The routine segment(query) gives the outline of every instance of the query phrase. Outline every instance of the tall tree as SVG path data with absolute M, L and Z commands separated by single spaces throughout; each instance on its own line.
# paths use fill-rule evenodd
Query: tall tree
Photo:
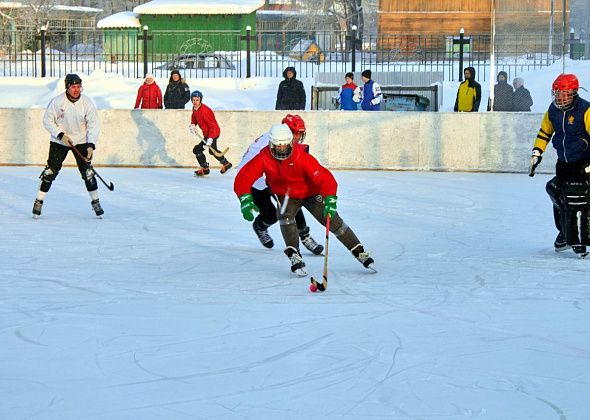
M 56 0 L 30 0 L 22 2 L 23 6 L 25 6 L 22 10 L 21 18 L 27 27 L 35 28 L 38 29 L 43 26 L 47 26 L 50 18 L 52 8 L 56 5 Z
M 345 30 L 350 34 L 353 26 L 357 26 L 357 35 L 360 40 L 365 29 L 365 22 L 363 4 L 363 0 L 302 0 L 300 3 L 303 7 L 305 14 L 305 19 L 298 19 L 303 22 L 307 28 L 328 29 L 331 23 L 337 23 L 338 27 Z

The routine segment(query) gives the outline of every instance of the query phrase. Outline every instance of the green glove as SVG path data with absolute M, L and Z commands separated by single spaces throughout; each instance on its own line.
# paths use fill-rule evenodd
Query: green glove
M 329 195 L 324 198 L 324 203 L 323 216 L 326 217 L 329 215 L 331 220 L 332 219 L 333 219 L 336 213 L 337 201 L 337 196 L 333 195 Z
M 241 206 L 241 211 L 245 220 L 250 221 L 254 221 L 254 212 L 259 212 L 258 207 L 254 203 L 252 194 L 247 193 L 240 196 L 239 198 Z

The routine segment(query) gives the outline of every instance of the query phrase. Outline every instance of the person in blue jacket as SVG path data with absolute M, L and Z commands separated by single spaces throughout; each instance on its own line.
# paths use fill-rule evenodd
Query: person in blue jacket
M 358 104 L 361 100 L 361 93 L 360 89 L 353 81 L 354 76 L 352 72 L 348 72 L 345 76 L 346 83 L 339 88 L 338 95 L 338 101 L 341 110 L 354 111 L 358 110 Z
M 361 106 L 363 110 L 370 111 L 379 111 L 382 99 L 381 86 L 372 80 L 371 79 L 371 70 L 367 69 L 362 72 L 362 79 L 364 83 L 364 86 L 362 90 L 362 101 Z

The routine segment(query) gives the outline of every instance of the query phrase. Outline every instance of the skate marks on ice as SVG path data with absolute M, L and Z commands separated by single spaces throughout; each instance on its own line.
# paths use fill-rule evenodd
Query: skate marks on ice
M 380 273 L 369 274 L 336 239 L 330 246 L 330 289 L 321 296 L 308 293 L 308 280 L 292 277 L 277 225 L 270 229 L 276 248 L 263 250 L 248 223 L 242 220 L 230 177 L 217 177 L 195 184 L 191 170 L 103 168 L 102 172 L 117 183 L 117 190 L 101 198 L 106 218 L 94 221 L 88 198 L 74 168 L 68 168 L 47 197 L 43 217 L 35 222 L 29 219 L 40 168 L 0 168 L 1 179 L 8 180 L 0 191 L 1 212 L 0 229 L 5 235 L 0 244 L 0 337 L 5 364 L 0 389 L 8 403 L 0 406 L 0 418 L 30 417 L 42 412 L 46 419 L 67 418 L 82 411 L 89 418 L 192 418 L 196 416 L 226 418 L 406 418 L 451 419 L 485 417 L 496 418 L 585 418 L 589 386 L 584 312 L 590 309 L 587 261 L 554 254 L 551 208 L 542 183 L 532 185 L 526 176 L 511 174 L 474 174 L 335 171 L 339 186 L 339 211 L 374 257 Z M 324 260 L 303 252 L 309 273 L 321 273 Z M 322 237 L 322 226 L 308 218 L 314 237 Z M 321 392 L 321 398 L 310 398 L 311 392 Z

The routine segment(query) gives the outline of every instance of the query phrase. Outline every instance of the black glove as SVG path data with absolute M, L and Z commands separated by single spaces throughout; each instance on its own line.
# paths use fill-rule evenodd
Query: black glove
M 542 152 L 539 148 L 534 148 L 532 152 L 531 159 L 529 167 L 529 176 L 532 177 L 535 175 L 535 171 L 537 166 L 541 163 L 542 159 Z

